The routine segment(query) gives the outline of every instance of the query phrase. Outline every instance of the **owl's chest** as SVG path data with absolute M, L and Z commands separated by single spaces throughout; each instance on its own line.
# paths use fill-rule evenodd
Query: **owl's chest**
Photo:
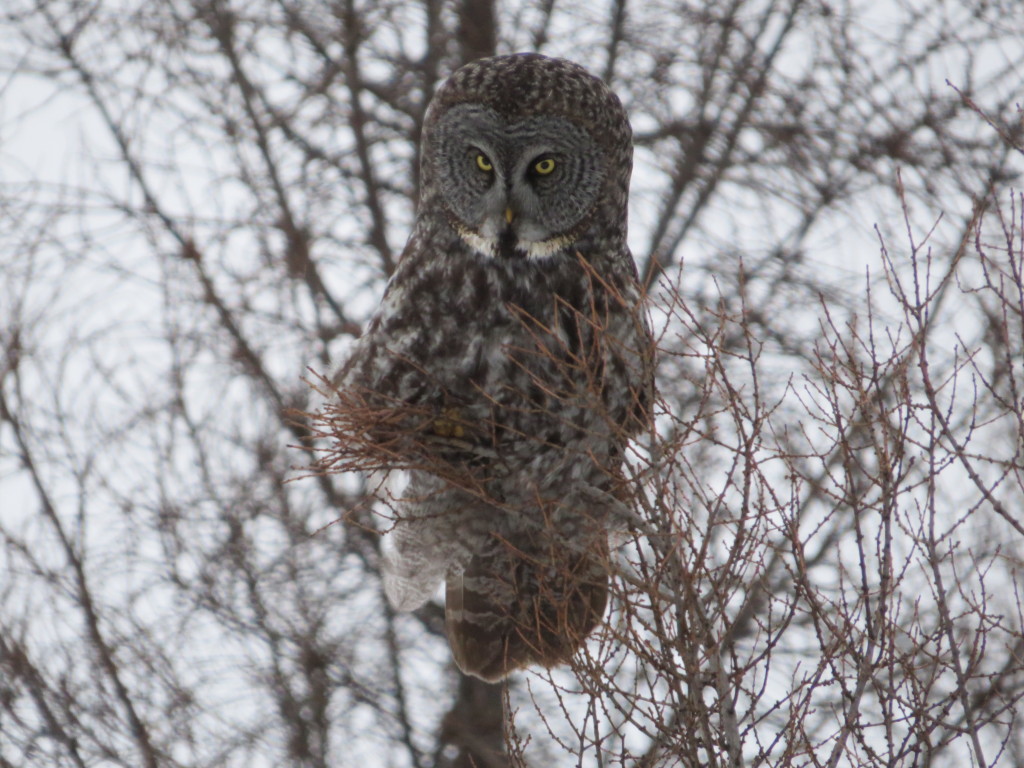
M 552 286 L 551 280 L 515 281 L 500 272 L 476 272 L 456 285 L 441 302 L 440 311 L 425 319 L 425 325 L 442 328 L 445 344 L 423 361 L 424 367 L 439 378 L 454 395 L 471 398 L 474 391 L 503 402 L 519 397 L 537 398 L 537 389 L 561 388 L 573 378 L 573 361 L 578 361 L 591 340 L 589 323 L 581 322 L 587 301 L 587 293 L 566 279 Z
M 509 435 L 543 435 L 544 442 L 562 446 L 575 440 L 577 432 L 592 433 L 600 416 L 607 369 L 607 336 L 614 333 L 614 322 L 609 323 L 609 302 L 586 276 L 572 272 L 576 261 L 542 269 L 532 264 L 507 264 L 442 258 L 419 264 L 396 280 L 385 301 L 383 312 L 365 348 L 366 370 L 357 380 L 386 397 L 439 410 L 454 408 L 471 424 L 495 426 L 489 439 L 504 443 Z

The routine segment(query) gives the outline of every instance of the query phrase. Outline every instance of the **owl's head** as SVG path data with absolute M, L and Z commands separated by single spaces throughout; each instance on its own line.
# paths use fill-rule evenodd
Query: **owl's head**
M 575 63 L 534 54 L 516 54 L 479 60 L 456 71 L 437 92 L 426 114 L 422 147 L 421 214 L 440 208 L 465 241 L 475 250 L 487 256 L 542 258 L 566 252 L 583 236 L 598 238 L 607 246 L 624 245 L 629 179 L 632 159 L 631 128 L 621 103 L 603 82 Z

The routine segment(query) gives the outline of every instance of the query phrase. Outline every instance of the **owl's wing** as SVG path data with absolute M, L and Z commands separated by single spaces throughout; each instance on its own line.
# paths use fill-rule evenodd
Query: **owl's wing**
M 631 279 L 611 289 L 612 310 L 602 319 L 605 348 L 603 401 L 620 430 L 616 440 L 622 445 L 630 438 L 644 431 L 651 424 L 655 395 L 655 342 L 639 287 L 635 281 Z
M 399 368 L 415 357 L 415 353 L 425 328 L 415 305 L 407 300 L 407 291 L 402 287 L 406 270 L 403 262 L 389 281 L 379 306 L 362 335 L 356 342 L 348 357 L 333 379 L 340 390 L 354 389 L 400 399 L 405 394 Z
M 633 407 L 626 428 L 630 436 L 636 435 L 650 425 L 653 418 L 653 406 L 656 395 L 655 370 L 656 343 L 643 304 L 638 301 L 631 310 L 627 321 L 630 327 L 626 337 L 625 365 L 627 372 L 627 385 L 633 398 Z

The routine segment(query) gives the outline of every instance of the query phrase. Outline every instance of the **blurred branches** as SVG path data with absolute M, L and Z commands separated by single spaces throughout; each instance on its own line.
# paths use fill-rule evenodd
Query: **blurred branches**
M 13 0 L 0 13 L 0 741 L 0 764 L 18 766 L 888 765 L 1024 763 L 1019 711 L 1024 683 L 1024 198 L 1020 195 L 1023 22 L 1006 3 L 835 3 L 782 0 L 653 3 L 223 0 Z M 506 689 L 459 677 L 451 663 L 437 604 L 409 616 L 389 611 L 379 585 L 380 500 L 373 474 L 326 474 L 299 480 L 317 436 L 295 413 L 321 407 L 308 370 L 331 372 L 374 308 L 413 221 L 422 115 L 436 84 L 468 58 L 529 49 L 575 59 L 607 78 L 629 108 L 637 139 L 630 240 L 648 291 L 660 348 L 657 428 L 637 441 L 628 466 L 638 502 L 617 536 L 614 599 L 605 624 L 571 668 L 514 677 Z

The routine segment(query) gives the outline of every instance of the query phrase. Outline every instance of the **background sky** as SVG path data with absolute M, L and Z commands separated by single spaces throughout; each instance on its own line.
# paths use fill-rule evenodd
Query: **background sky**
M 1024 761 L 1017 709 L 1024 686 L 1022 406 L 1021 92 L 1024 27 L 1014 4 L 921 2 L 543 3 L 44 2 L 17 1 L 0 15 L 0 719 L 0 757 L 8 765 L 457 765 L 471 755 L 534 765 L 807 764 L 986 764 Z M 394 614 L 382 599 L 377 551 L 387 511 L 361 476 L 306 477 L 303 416 L 323 402 L 304 380 L 334 368 L 373 311 L 415 217 L 417 137 L 424 107 L 441 79 L 491 39 L 498 53 L 533 49 L 578 60 L 608 79 L 629 110 L 637 139 L 629 240 L 648 291 L 660 346 L 658 431 L 639 441 L 630 460 L 641 490 L 638 527 L 617 531 L 617 591 L 603 628 L 573 668 L 517 675 L 503 691 L 460 677 L 450 662 L 438 602 L 415 614 Z

